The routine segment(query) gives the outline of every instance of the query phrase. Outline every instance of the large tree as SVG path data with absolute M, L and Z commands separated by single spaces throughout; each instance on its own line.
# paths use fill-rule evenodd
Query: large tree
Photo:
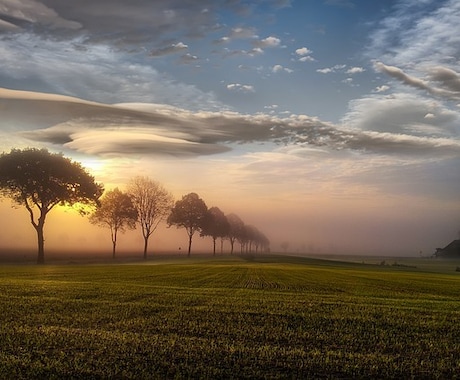
M 137 216 L 137 212 L 133 204 L 129 195 L 116 188 L 104 194 L 100 202 L 100 204 L 94 213 L 90 217 L 90 222 L 96 225 L 109 228 L 111 232 L 112 246 L 112 257 L 115 258 L 118 231 L 122 233 L 127 229 L 134 229 L 136 224 Z
M 176 202 L 167 220 L 168 225 L 176 225 L 177 228 L 185 228 L 189 237 L 188 256 L 190 256 L 193 236 L 197 231 L 201 231 L 207 212 L 207 207 L 204 201 L 195 193 L 190 193 L 182 197 L 182 199 Z
M 241 219 L 240 217 L 235 214 L 232 213 L 226 216 L 226 217 L 229 224 L 229 230 L 227 234 L 227 239 L 228 237 L 231 247 L 231 254 L 233 254 L 234 250 L 234 244 L 237 239 L 244 234 L 244 223 Z
M 159 183 L 146 177 L 139 176 L 132 179 L 128 185 L 128 192 L 137 211 L 137 221 L 141 228 L 144 241 L 144 259 L 147 258 L 148 239 L 156 229 L 159 223 L 167 217 L 173 207 L 174 201 L 173 196 Z
M 230 228 L 229 223 L 224 213 L 217 207 L 211 207 L 207 212 L 206 217 L 203 224 L 201 232 L 202 236 L 210 236 L 213 241 L 213 255 L 217 254 L 216 253 L 216 241 L 218 237 L 222 238 L 228 235 Z
M 47 215 L 57 205 L 76 207 L 81 214 L 85 214 L 88 210 L 88 206 L 95 206 L 103 191 L 103 186 L 95 182 L 94 178 L 82 167 L 80 163 L 74 162 L 60 154 L 54 154 L 45 149 L 28 148 L 23 150 L 14 149 L 7 153 L 3 153 L 0 157 L 0 194 L 13 200 L 17 205 L 24 206 L 29 213 L 31 223 L 37 233 L 38 245 L 38 256 L 37 261 L 40 265 L 45 263 L 44 236 L 44 226 Z

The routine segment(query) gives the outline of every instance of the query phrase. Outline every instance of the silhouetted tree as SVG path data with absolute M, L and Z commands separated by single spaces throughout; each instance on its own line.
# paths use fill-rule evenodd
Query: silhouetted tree
M 90 222 L 93 224 L 109 228 L 111 232 L 112 246 L 112 257 L 115 258 L 116 245 L 118 232 L 124 233 L 127 227 L 134 230 L 137 218 L 137 212 L 133 204 L 129 195 L 116 188 L 115 189 L 107 192 L 100 201 L 100 204 L 96 210 L 90 217 Z
M 243 227 L 239 233 L 237 237 L 238 242 L 240 243 L 241 251 L 242 255 L 246 250 L 246 254 L 248 252 L 249 248 L 248 241 L 249 243 L 249 233 L 248 226 L 244 224 Z
M 283 241 L 280 246 L 281 246 L 281 247 L 285 253 L 286 253 L 290 245 L 288 241 Z
M 103 191 L 103 186 L 95 182 L 93 177 L 82 167 L 80 163 L 74 162 L 60 154 L 54 154 L 45 149 L 28 148 L 24 150 L 14 149 L 9 153 L 3 153 L 0 157 L 0 195 L 13 199 L 13 202 L 26 208 L 30 216 L 30 221 L 37 233 L 38 245 L 38 253 L 37 264 L 44 264 L 44 226 L 47 214 L 57 205 L 73 207 L 78 206 L 78 211 L 83 215 L 88 211 L 88 207 L 96 205 Z
M 173 206 L 174 202 L 173 196 L 159 183 L 146 177 L 139 176 L 132 179 L 128 185 L 128 193 L 131 197 L 133 204 L 137 211 L 137 221 L 141 228 L 144 241 L 144 259 L 147 259 L 147 251 L 149 238 L 157 228 L 158 224 L 168 216 Z
M 267 252 L 270 248 L 270 241 L 266 235 L 262 232 L 260 231 L 258 232 L 257 241 L 257 245 L 256 249 L 258 250 L 260 247 L 260 251 L 263 252 Z
M 248 225 L 250 226 L 246 226 L 246 231 L 249 248 L 249 252 L 252 252 L 253 246 L 256 253 L 259 251 L 259 247 L 261 247 L 263 243 L 264 239 L 264 235 L 254 226 L 252 225 Z
M 244 230 L 244 223 L 237 215 L 232 213 L 226 216 L 229 226 L 229 230 L 227 234 L 227 237 L 230 243 L 231 247 L 231 254 L 233 254 L 234 250 L 234 243 L 243 232 Z
M 211 207 L 207 212 L 201 231 L 201 236 L 210 236 L 213 241 L 213 255 L 217 254 L 216 253 L 216 242 L 217 238 L 227 236 L 230 226 L 224 213 L 217 207 Z
M 167 220 L 168 226 L 174 225 L 178 228 L 185 228 L 189 237 L 188 256 L 190 256 L 191 250 L 192 240 L 194 233 L 201 230 L 207 213 L 207 207 L 204 201 L 195 193 L 190 193 L 182 197 L 182 199 L 176 202 Z

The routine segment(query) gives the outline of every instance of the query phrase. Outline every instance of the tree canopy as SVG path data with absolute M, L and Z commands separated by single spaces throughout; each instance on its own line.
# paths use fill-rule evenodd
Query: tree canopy
M 38 254 L 37 263 L 44 264 L 44 226 L 47 214 L 57 205 L 76 207 L 81 214 L 88 213 L 88 206 L 95 206 L 103 191 L 103 186 L 95 182 L 94 178 L 82 167 L 80 163 L 74 162 L 60 154 L 51 153 L 45 149 L 28 148 L 24 150 L 14 149 L 7 153 L 3 153 L 0 157 L 0 194 L 13 200 L 15 204 L 25 207 L 30 214 L 30 221 L 37 233 L 38 245 Z
M 133 204 L 129 195 L 116 188 L 105 194 L 101 200 L 100 204 L 94 213 L 90 217 L 90 222 L 103 227 L 107 227 L 111 230 L 112 248 L 112 257 L 115 258 L 118 231 L 122 233 L 127 229 L 134 229 L 137 218 L 137 211 Z
M 176 202 L 167 220 L 168 225 L 174 225 L 178 228 L 185 228 L 189 237 L 188 256 L 190 256 L 193 236 L 196 232 L 201 230 L 207 214 L 207 207 L 204 201 L 195 193 L 190 193 L 182 197 L 182 199 Z
M 167 217 L 173 207 L 174 201 L 172 194 L 165 189 L 161 184 L 147 177 L 138 176 L 132 179 L 128 185 L 128 192 L 137 211 L 137 221 L 141 228 L 144 241 L 144 259 L 147 258 L 148 239 L 156 229 L 159 223 Z
M 216 242 L 217 238 L 222 238 L 227 237 L 230 231 L 230 225 L 224 213 L 217 207 L 211 207 L 207 212 L 206 217 L 202 226 L 201 233 L 202 236 L 210 236 L 213 240 L 213 253 L 215 256 L 216 250 Z

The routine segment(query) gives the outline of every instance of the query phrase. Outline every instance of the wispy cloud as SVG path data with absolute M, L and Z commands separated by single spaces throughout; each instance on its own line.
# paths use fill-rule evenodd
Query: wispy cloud
M 160 57 L 166 55 L 177 53 L 184 50 L 188 49 L 188 45 L 185 44 L 181 42 L 177 42 L 179 43 L 172 44 L 166 47 L 161 48 L 157 49 L 151 51 L 149 55 L 153 57 Z
M 253 86 L 251 85 L 235 83 L 234 83 L 226 85 L 226 88 L 231 91 L 246 92 L 246 93 L 251 92 L 255 92 L 255 90 Z
M 408 74 L 399 68 L 394 66 L 389 66 L 379 62 L 374 62 L 374 68 L 378 71 L 384 73 L 406 85 L 410 86 L 417 89 L 425 91 L 432 95 L 443 97 L 453 100 L 460 100 L 460 75 L 453 70 L 439 66 L 428 69 L 430 80 L 424 80 Z M 437 83 L 440 87 L 436 86 Z

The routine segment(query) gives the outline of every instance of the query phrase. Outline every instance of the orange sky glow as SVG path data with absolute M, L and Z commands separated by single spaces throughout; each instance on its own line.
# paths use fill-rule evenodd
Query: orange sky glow
M 288 252 L 312 254 L 345 254 L 409 256 L 430 255 L 460 236 L 460 69 L 458 35 L 460 4 L 459 0 L 392 1 L 336 0 L 300 1 L 284 0 L 248 1 L 122 1 L 94 0 L 66 1 L 50 0 L 3 1 L 0 14 L 0 152 L 8 152 L 13 148 L 45 148 L 80 162 L 108 190 L 124 187 L 134 176 L 146 176 L 160 183 L 178 199 L 193 191 L 210 207 L 217 206 L 226 214 L 235 213 L 248 225 L 254 225 L 271 240 L 271 252 L 280 252 L 282 242 L 289 242 Z M 75 212 L 57 208 L 48 215 L 45 227 L 45 249 L 56 252 L 104 252 L 111 253 L 110 231 L 95 226 Z M 0 200 L 0 251 L 19 249 L 36 251 L 36 235 L 25 208 L 12 208 L 9 199 Z M 162 224 L 149 240 L 150 254 L 183 251 L 187 245 L 187 232 Z M 117 254 L 142 251 L 142 233 L 138 229 L 119 236 Z M 196 236 L 191 250 L 211 252 L 212 240 Z

